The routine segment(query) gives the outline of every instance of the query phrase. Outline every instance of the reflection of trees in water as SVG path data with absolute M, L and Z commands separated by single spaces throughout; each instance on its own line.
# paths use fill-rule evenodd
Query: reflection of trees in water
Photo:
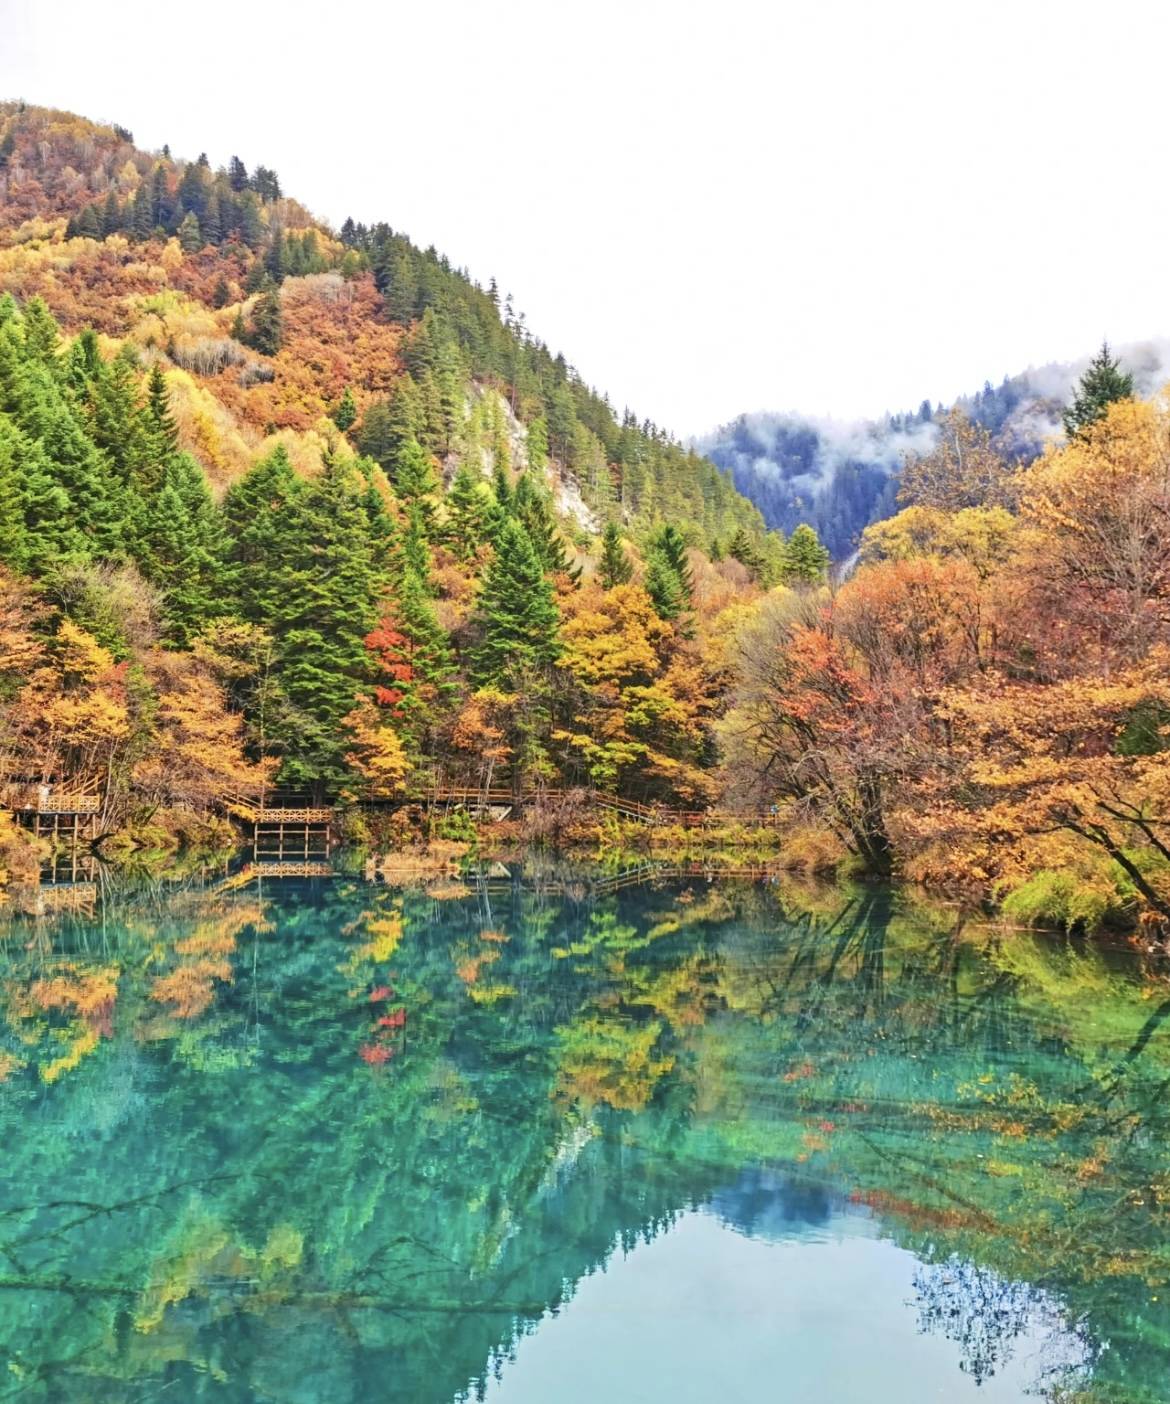
M 701 1203 L 747 1234 L 775 1238 L 830 1216 L 841 1195 L 860 1191 L 895 1235 L 925 1258 L 953 1254 L 953 1265 L 923 1271 L 923 1325 L 956 1332 L 974 1374 L 994 1369 L 1017 1339 L 1028 1290 L 1011 1280 L 1043 1280 L 1085 1316 L 1084 1337 L 1111 1338 L 1165 1234 L 1156 1179 L 1159 1137 L 1166 1131 L 1164 1029 L 1146 1001 L 1104 1065 L 1061 1005 L 989 947 L 942 923 L 933 928 L 880 888 L 859 888 L 810 913 L 752 886 L 628 891 L 592 904 L 520 888 L 444 903 L 344 882 L 266 888 L 273 933 L 255 929 L 201 1013 L 164 1025 L 149 990 L 175 963 L 152 949 L 160 930 L 184 939 L 248 893 L 127 901 L 104 929 L 71 927 L 70 958 L 122 962 L 116 1035 L 47 1093 L 34 1081 L 7 1086 L 17 1119 L 46 1100 L 60 1126 L 11 1146 L 10 1177 L 26 1197 L 0 1200 L 21 1213 L 20 1271 L 44 1277 L 35 1324 L 12 1317 L 14 1293 L 0 1295 L 0 1337 L 57 1359 L 56 1342 L 89 1340 L 83 1398 L 103 1398 L 94 1379 L 110 1369 L 109 1399 L 130 1379 L 193 1378 L 168 1362 L 230 1359 L 235 1400 L 269 1386 L 275 1398 L 296 1373 L 328 1360 L 330 1398 L 367 1397 L 390 1377 L 403 1397 L 445 1404 L 614 1252 L 665 1230 L 682 1209 Z M 358 1053 L 390 990 L 407 1015 L 403 1048 L 386 1067 L 363 1068 Z M 135 1072 L 98 1154 L 84 1134 L 127 1068 Z M 176 1293 L 151 1331 L 117 1327 L 141 1312 L 147 1285 Z M 67 1199 L 105 1206 L 75 1231 Z M 150 1119 L 159 1084 L 172 1117 L 164 1135 Z M 1153 1379 L 1165 1353 L 1151 1346 L 1136 1371 Z M 201 1178 L 197 1205 L 169 1187 Z M 1022 1174 L 989 1175 L 987 1160 L 1010 1161 Z M 279 1249 L 301 1233 L 302 1256 Z
M 1028 1339 L 1038 1384 L 1067 1386 L 1084 1379 L 1101 1350 L 1085 1335 L 1083 1327 L 1070 1323 L 1058 1302 L 1028 1284 L 1010 1281 L 992 1270 L 953 1255 L 940 1263 L 920 1266 L 914 1277 L 920 1331 L 942 1334 L 961 1348 L 961 1368 L 982 1385 L 1011 1360 L 1019 1342 Z

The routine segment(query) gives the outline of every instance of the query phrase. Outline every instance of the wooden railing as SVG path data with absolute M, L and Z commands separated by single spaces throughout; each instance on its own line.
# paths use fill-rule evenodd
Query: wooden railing
M 103 805 L 102 795 L 94 790 L 74 791 L 58 790 L 54 787 L 29 787 L 15 793 L 10 802 L 11 810 L 45 815 L 60 814 L 96 815 L 101 812 Z
M 220 802 L 227 811 L 253 824 L 266 824 L 318 825 L 331 823 L 336 811 L 332 806 L 293 805 L 274 805 L 264 799 L 233 794 L 220 795 Z
M 505 787 L 435 786 L 428 791 L 401 795 L 399 803 L 428 806 L 455 805 L 479 809 L 560 801 L 571 797 L 580 798 L 582 803 L 649 826 L 676 826 L 698 828 L 722 824 L 744 823 L 759 826 L 770 826 L 776 824 L 776 815 L 769 813 L 737 814 L 714 810 L 690 810 L 648 803 L 596 790 L 552 788 L 523 790 L 519 795 Z M 272 804 L 269 800 L 230 794 L 221 796 L 221 802 L 227 811 L 254 825 L 329 825 L 336 816 L 331 806 L 314 805 Z
M 579 796 L 588 804 L 649 825 L 677 825 L 696 828 L 714 824 L 745 823 L 757 825 L 774 825 L 777 817 L 771 813 L 736 814 L 713 810 L 690 810 L 650 804 L 600 791 L 586 789 L 572 790 L 557 788 L 523 791 L 519 797 L 520 804 L 541 800 L 556 801 L 571 796 Z M 417 803 L 461 803 L 485 806 L 517 803 L 517 796 L 509 789 L 477 789 L 469 787 L 436 787 L 427 794 L 414 797 Z

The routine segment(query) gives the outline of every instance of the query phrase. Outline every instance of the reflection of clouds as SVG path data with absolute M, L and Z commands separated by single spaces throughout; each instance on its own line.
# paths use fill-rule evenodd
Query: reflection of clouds
M 990 1270 L 953 1255 L 941 1263 L 922 1265 L 913 1278 L 921 1332 L 939 1333 L 959 1345 L 962 1353 L 961 1368 L 981 1385 L 1006 1365 L 1021 1346 L 1026 1346 L 1037 1368 L 1038 1381 L 1069 1386 L 1085 1378 L 1100 1351 L 1070 1322 L 1057 1299 L 1048 1292 L 1024 1282 L 1014 1282 Z
M 724 1223 L 751 1237 L 778 1240 L 791 1237 L 802 1228 L 824 1225 L 845 1206 L 843 1199 L 823 1186 L 767 1167 L 749 1166 L 744 1169 L 735 1181 L 719 1189 L 710 1197 L 709 1208 Z

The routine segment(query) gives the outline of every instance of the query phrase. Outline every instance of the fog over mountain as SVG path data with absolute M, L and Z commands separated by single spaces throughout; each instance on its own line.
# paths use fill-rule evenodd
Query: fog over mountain
M 746 413 L 697 441 L 697 447 L 733 475 L 736 487 L 759 506 L 769 526 L 789 531 L 800 521 L 812 523 L 837 560 L 849 556 L 865 526 L 895 511 L 898 475 L 906 458 L 930 451 L 937 434 L 937 420 L 951 407 L 924 401 L 917 410 L 870 420 L 841 420 L 791 411 Z M 1039 454 L 1047 441 L 1063 434 L 1060 414 L 1091 357 L 1089 351 L 1079 361 L 1035 366 L 954 402 L 991 431 L 1002 453 L 1024 463 Z M 1156 338 L 1115 349 L 1124 367 L 1133 373 L 1136 394 L 1153 396 L 1170 382 L 1170 339 Z

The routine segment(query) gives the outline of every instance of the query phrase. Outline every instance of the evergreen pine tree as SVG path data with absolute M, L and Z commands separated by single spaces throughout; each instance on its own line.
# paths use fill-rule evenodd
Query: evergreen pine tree
M 653 550 L 658 552 L 677 578 L 681 596 L 682 606 L 685 610 L 690 607 L 693 593 L 693 578 L 686 554 L 686 542 L 672 523 L 666 523 L 653 540 Z
M 155 226 L 152 208 L 151 189 L 145 182 L 140 184 L 133 198 L 130 220 L 130 229 L 135 239 L 144 240 L 149 238 Z
M 177 234 L 181 248 L 188 253 L 197 252 L 205 245 L 198 218 L 194 213 L 189 211 L 185 214 L 178 227 Z
M 784 573 L 786 581 L 808 584 L 820 583 L 825 580 L 831 555 L 820 541 L 815 531 L 811 526 L 802 523 L 794 529 L 785 547 L 784 564 Z
M 156 445 L 152 435 L 153 426 L 140 401 L 135 353 L 128 342 L 111 363 L 99 367 L 89 383 L 87 397 L 89 436 L 106 455 L 122 483 L 141 480 L 154 455 Z M 166 417 L 172 431 L 174 427 L 168 412 Z
M 417 508 L 428 534 L 435 510 L 434 494 L 438 491 L 439 483 L 434 471 L 431 458 L 416 440 L 408 439 L 399 450 L 392 472 L 394 487 L 400 499 L 412 509 Z
M 1110 403 L 1133 397 L 1133 375 L 1122 371 L 1118 360 L 1112 356 L 1107 342 L 1103 342 L 1100 350 L 1083 374 L 1075 392 L 1072 404 L 1063 411 L 1063 422 L 1068 437 L 1073 438 L 1090 425 L 1104 417 Z
M 204 212 L 199 218 L 199 223 L 205 243 L 216 245 L 221 244 L 223 237 L 222 206 L 218 192 L 213 191 L 208 200 Z
M 513 491 L 508 472 L 502 464 L 497 463 L 494 467 L 492 478 L 492 488 L 498 512 L 501 518 L 511 515 L 513 506 Z
M 431 557 L 428 542 L 427 523 L 419 501 L 412 501 L 407 508 L 407 525 L 402 537 L 401 554 L 404 567 L 413 572 L 418 581 L 430 582 Z
M 347 385 L 339 402 L 332 415 L 333 422 L 342 433 L 347 432 L 355 422 L 357 415 L 356 407 L 350 387 Z
M 248 248 L 256 250 L 263 244 L 266 231 L 256 196 L 250 189 L 241 194 L 239 201 L 239 224 L 241 239 Z
M 548 433 L 547 424 L 543 416 L 538 416 L 528 426 L 526 441 L 528 467 L 535 471 L 542 471 L 548 462 Z
M 486 570 L 475 614 L 479 640 L 470 653 L 473 675 L 478 684 L 499 686 L 505 690 L 518 675 L 550 666 L 559 655 L 559 616 L 551 584 L 546 577 L 542 563 L 521 523 L 509 518 L 501 530 L 496 551 Z
M 659 617 L 668 621 L 675 621 L 682 615 L 687 603 L 685 593 L 677 572 L 663 553 L 655 548 L 650 554 L 643 583 Z
M 394 474 L 397 461 L 408 442 L 416 441 L 421 443 L 425 427 L 418 388 L 411 376 L 407 375 L 396 381 L 387 400 L 375 402 L 368 407 L 356 436 L 360 451 L 380 464 L 390 475 Z
M 260 293 L 252 310 L 250 327 L 248 333 L 248 344 L 263 355 L 274 356 L 279 352 L 283 341 L 283 325 L 279 289 L 270 289 Z
M 335 791 L 346 780 L 348 740 L 344 721 L 373 680 L 373 665 L 364 640 L 377 621 L 378 604 L 388 584 L 389 564 L 381 523 L 371 520 L 368 479 L 352 460 L 328 461 L 321 476 L 309 483 L 297 478 L 280 448 L 229 489 L 224 504 L 237 607 L 242 617 L 269 630 L 275 638 L 279 686 L 287 707 L 283 718 L 271 728 L 271 738 L 282 755 L 282 780 Z
M 456 557 L 465 562 L 472 560 L 478 549 L 491 536 L 493 508 L 488 489 L 481 479 L 476 479 L 465 463 L 460 465 L 445 500 L 447 519 L 443 531 L 443 540 Z
M 150 188 L 150 214 L 152 230 L 157 228 L 168 229 L 171 224 L 173 205 L 165 166 L 160 162 L 155 167 L 151 177 Z
M 103 237 L 107 237 L 118 232 L 122 225 L 122 212 L 115 193 L 112 188 L 108 193 L 102 209 L 101 232 Z
M 274 569 L 274 559 L 281 556 L 282 521 L 297 521 L 306 485 L 294 472 L 282 444 L 230 487 L 223 500 L 223 513 L 229 542 L 228 560 L 235 579 L 230 590 L 237 600 L 242 618 L 269 628 L 266 620 L 285 607 L 281 597 L 282 575 Z
M 74 232 L 77 237 L 96 239 L 102 238 L 102 216 L 95 205 L 90 204 L 85 207 L 77 218 L 74 228 Z
M 430 598 L 432 591 L 429 582 L 407 566 L 398 584 L 394 614 L 398 627 L 407 641 L 403 656 L 413 675 L 405 690 L 406 697 L 404 709 L 413 739 L 421 741 L 421 735 L 438 716 L 438 709 L 449 703 L 455 694 L 455 668 L 448 637 L 437 620 Z
M 0 559 L 16 570 L 42 573 L 58 561 L 86 555 L 86 542 L 77 524 L 68 493 L 55 479 L 54 468 L 40 446 L 23 433 L 7 415 L 0 414 Z
M 27 307 L 19 323 L 11 319 L 0 328 L 0 410 L 11 416 L 13 427 L 22 432 L 16 450 L 23 455 L 28 441 L 35 446 L 37 460 L 49 464 L 50 481 L 66 494 L 73 528 L 88 540 L 89 551 L 100 557 L 116 555 L 121 541 L 120 523 L 125 507 L 122 491 L 106 458 L 88 436 L 83 408 L 63 383 L 65 367 L 56 355 L 57 325 L 36 298 Z M 44 494 L 38 467 L 32 466 L 28 491 L 35 497 Z M 56 518 L 55 496 L 44 503 L 50 523 Z M 50 534 L 60 535 L 54 524 Z
M 149 463 L 145 466 L 143 487 L 152 488 L 160 484 L 165 463 L 178 451 L 178 430 L 170 409 L 169 392 L 161 365 L 156 361 L 148 374 L 144 423 L 148 444 Z
M 603 533 L 601 554 L 598 569 L 599 577 L 605 589 L 611 589 L 615 586 L 628 583 L 632 579 L 633 565 L 625 551 L 619 529 L 615 523 L 611 522 L 606 525 Z
M 764 560 L 744 528 L 740 526 L 736 531 L 728 547 L 728 554 L 747 568 L 755 580 L 760 580 L 764 572 Z
M 519 476 L 512 498 L 511 512 L 522 524 L 546 571 L 568 575 L 576 584 L 582 571 L 572 564 L 556 522 L 550 501 L 546 492 L 538 486 L 528 470 Z
M 24 347 L 27 357 L 41 362 L 56 372 L 60 369 L 58 362 L 60 346 L 59 327 L 43 300 L 38 296 L 29 300 L 24 309 L 21 326 Z
M 201 470 L 186 454 L 173 455 L 166 463 L 160 489 L 147 498 L 136 533 L 135 553 L 146 577 L 163 590 L 166 638 L 173 645 L 186 648 L 214 617 L 223 612 L 224 570 L 224 540 L 222 523 Z

